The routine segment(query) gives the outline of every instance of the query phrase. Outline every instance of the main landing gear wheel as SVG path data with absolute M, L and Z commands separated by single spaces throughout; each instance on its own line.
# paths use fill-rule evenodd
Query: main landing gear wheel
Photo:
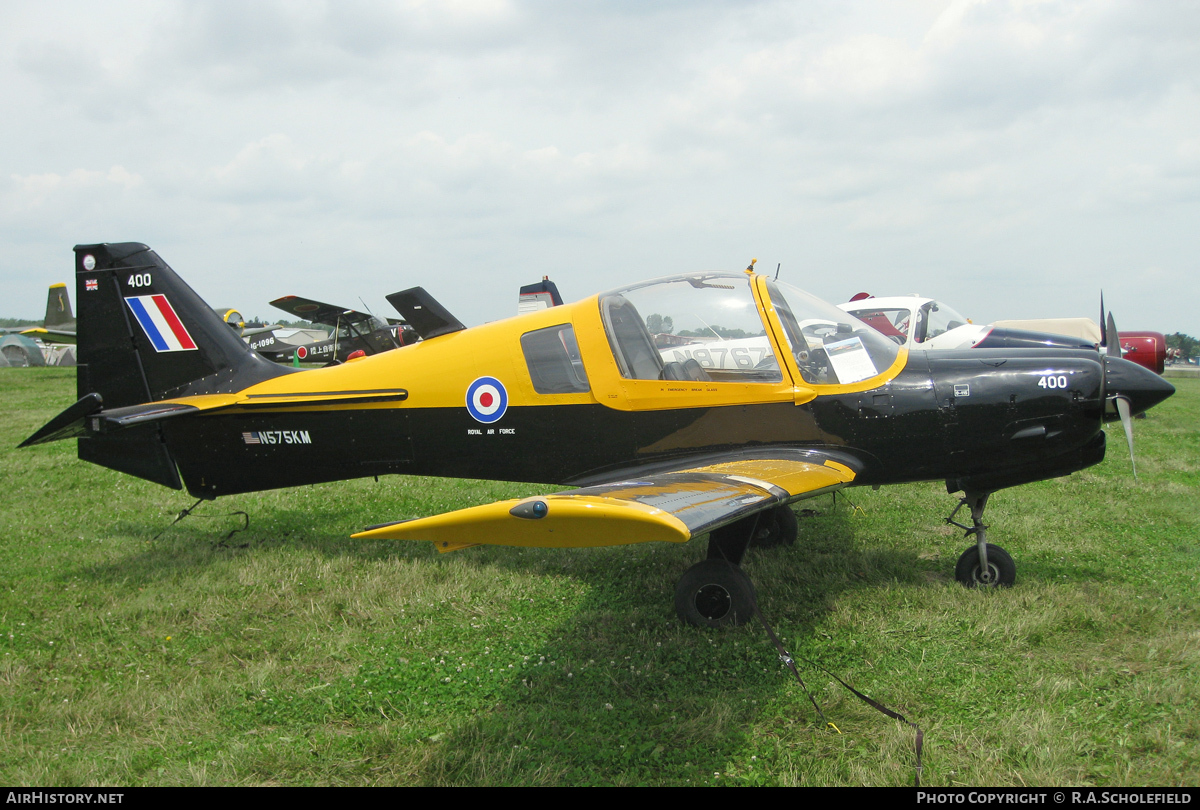
M 739 626 L 749 622 L 755 613 L 756 596 L 752 581 L 739 567 L 723 559 L 706 559 L 689 568 L 677 583 L 675 594 L 675 605 L 678 617 L 687 624 L 702 627 Z
M 986 573 L 982 569 L 978 546 L 972 545 L 960 556 L 955 569 L 955 579 L 968 588 L 985 587 L 1011 587 L 1015 581 L 1016 567 L 1012 558 L 1004 548 L 989 543 L 985 546 L 988 563 Z
M 751 547 L 764 548 L 793 545 L 798 537 L 798 522 L 795 514 L 788 505 L 781 505 L 762 515 L 755 535 L 750 544 Z

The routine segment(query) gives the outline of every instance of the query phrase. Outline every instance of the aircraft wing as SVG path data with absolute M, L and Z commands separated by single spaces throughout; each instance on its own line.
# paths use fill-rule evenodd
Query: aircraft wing
M 247 327 L 242 329 L 241 337 L 246 338 L 253 337 L 283 328 L 282 324 L 275 324 L 265 325 L 258 327 Z
M 268 302 L 273 306 L 304 320 L 336 327 L 343 324 L 356 324 L 370 320 L 372 316 L 366 313 L 296 296 L 287 296 Z
M 769 457 L 735 459 L 524 499 L 508 500 L 420 519 L 379 525 L 355 534 L 354 538 L 427 540 L 443 553 L 483 543 L 533 547 L 582 547 L 616 545 L 653 541 L 683 542 L 765 509 L 837 490 L 853 482 L 856 473 L 850 466 L 821 453 L 783 449 Z

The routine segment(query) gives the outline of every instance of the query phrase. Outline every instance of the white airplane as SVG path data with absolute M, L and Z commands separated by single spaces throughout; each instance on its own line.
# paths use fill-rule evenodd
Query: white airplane
M 1082 334 L 1059 333 L 1053 325 L 1058 322 L 1023 322 L 1023 325 L 1037 325 L 1040 329 L 1017 328 L 1001 322 L 985 325 L 977 325 L 943 302 L 918 295 L 875 297 L 860 292 L 852 300 L 837 306 L 908 349 L 947 350 L 975 348 L 1031 348 L 1064 347 L 1093 348 L 1101 341 Z

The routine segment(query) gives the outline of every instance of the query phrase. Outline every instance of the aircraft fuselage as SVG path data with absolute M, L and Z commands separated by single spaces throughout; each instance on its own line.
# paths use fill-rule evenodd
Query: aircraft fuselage
M 631 476 L 631 463 L 646 471 L 739 448 L 746 454 L 779 447 L 833 451 L 854 461 L 861 485 L 944 479 L 1008 486 L 1080 469 L 1101 460 L 1105 448 L 1100 419 L 1103 369 L 1094 351 L 1000 351 L 981 357 L 980 350 L 911 353 L 904 370 L 882 386 L 857 393 L 825 395 L 799 405 L 789 402 L 632 411 L 585 403 L 509 406 L 502 419 L 489 425 L 475 420 L 465 407 L 420 407 L 422 381 L 403 374 L 406 348 L 369 361 L 394 366 L 394 381 L 408 394 L 401 406 L 295 411 L 219 413 L 163 422 L 162 428 L 190 491 L 207 497 L 261 489 L 265 480 L 278 487 L 384 474 L 487 478 L 553 484 L 587 484 Z
M 431 475 L 587 486 L 703 463 L 708 458 L 750 458 L 818 451 L 853 468 L 855 485 L 944 479 L 952 490 L 987 491 L 1069 473 L 1103 459 L 1105 403 L 1118 394 L 1138 413 L 1170 395 L 1171 386 L 1135 364 L 1085 349 L 1013 349 L 907 352 L 831 305 L 755 274 L 699 274 L 659 280 L 478 327 L 441 334 L 415 344 L 326 368 L 292 372 L 255 356 L 157 256 L 140 244 L 77 247 L 77 286 L 88 305 L 81 308 L 80 402 L 28 442 L 79 436 L 79 457 L 204 497 L 385 474 Z M 141 315 L 138 307 L 159 307 L 176 319 L 169 335 Z M 685 358 L 672 359 L 677 346 L 691 347 Z

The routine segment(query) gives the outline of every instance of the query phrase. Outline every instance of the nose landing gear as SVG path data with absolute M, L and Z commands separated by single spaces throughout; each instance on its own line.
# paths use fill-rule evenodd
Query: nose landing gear
M 960 583 L 969 588 L 982 587 L 1011 587 L 1015 581 L 1016 570 L 1014 561 L 1007 551 L 986 541 L 986 525 L 981 521 L 990 493 L 976 493 L 966 492 L 950 516 L 946 519 L 946 523 L 963 529 L 968 537 L 975 535 L 976 545 L 963 552 L 955 566 L 955 577 Z M 970 506 L 972 525 L 968 526 L 958 522 L 954 519 L 963 506 Z

